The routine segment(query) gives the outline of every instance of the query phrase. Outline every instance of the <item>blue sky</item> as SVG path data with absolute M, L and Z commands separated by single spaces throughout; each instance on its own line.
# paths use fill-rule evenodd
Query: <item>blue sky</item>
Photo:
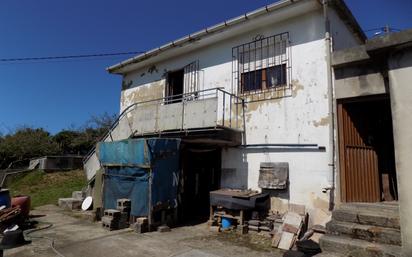
M 182 0 L 173 1 L 97 0 L 73 0 L 69 1 L 57 0 L 1 0 L 0 5 L 0 58 L 33 57 L 104 53 L 148 50 L 185 35 L 273 2 L 261 0 L 212 0 L 204 1 Z M 119 109 L 120 85 L 120 77 L 106 73 L 105 68 L 130 56 L 64 61 L 49 61 L 18 63 L 0 63 L 0 133 L 6 133 L 21 125 L 43 127 L 53 133 L 71 126 L 80 126 L 92 115 L 100 114 L 104 112 L 117 113 Z M 383 26 L 388 23 L 391 27 L 401 29 L 412 28 L 412 0 L 346 0 L 348 5 L 364 30 Z

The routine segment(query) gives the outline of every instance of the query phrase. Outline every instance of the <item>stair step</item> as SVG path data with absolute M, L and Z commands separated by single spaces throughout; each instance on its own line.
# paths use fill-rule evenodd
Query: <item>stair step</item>
M 320 244 L 321 248 L 324 253 L 336 253 L 340 254 L 344 256 L 359 257 L 401 257 L 401 247 L 399 246 L 368 242 L 363 240 L 350 238 L 342 235 L 339 236 L 327 234 L 320 238 Z
M 366 241 L 373 242 L 396 245 L 401 245 L 401 234 L 399 229 L 389 228 L 353 223 L 344 222 L 340 221 L 332 220 L 326 226 L 328 234 L 339 235 L 346 235 L 351 238 L 366 240 Z
M 327 252 L 324 252 L 320 253 L 314 256 L 319 257 L 346 257 L 346 256 L 336 253 Z
M 348 222 L 356 223 L 366 225 L 376 226 L 400 229 L 399 211 L 397 206 L 390 206 L 389 208 L 385 206 L 380 210 L 376 206 L 370 207 L 357 206 L 354 204 L 349 205 L 345 204 L 334 210 L 332 214 L 332 219 L 337 221 Z
M 340 205 L 339 207 L 343 209 L 351 209 L 355 208 L 361 210 L 368 211 L 372 211 L 383 212 L 388 213 L 399 214 L 399 206 L 398 202 L 380 202 L 374 203 L 358 202 L 355 202 L 351 203 L 345 203 Z

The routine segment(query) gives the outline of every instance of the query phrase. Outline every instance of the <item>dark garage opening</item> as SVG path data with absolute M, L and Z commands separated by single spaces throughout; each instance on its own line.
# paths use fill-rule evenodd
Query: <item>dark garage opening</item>
M 182 167 L 180 183 L 178 195 L 178 200 L 180 201 L 178 213 L 179 213 L 179 223 L 184 224 L 205 222 L 209 217 L 210 207 L 209 192 L 215 190 L 219 189 L 220 184 L 221 164 L 221 149 L 208 146 L 198 146 L 189 144 L 182 147 L 181 155 Z

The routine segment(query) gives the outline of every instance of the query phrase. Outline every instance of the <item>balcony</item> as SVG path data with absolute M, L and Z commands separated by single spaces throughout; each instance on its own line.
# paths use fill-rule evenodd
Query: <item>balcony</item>
M 241 145 L 244 128 L 244 101 L 235 95 L 227 92 L 220 88 L 214 88 L 190 93 L 135 103 L 127 107 L 119 116 L 108 132 L 100 141 L 116 141 L 129 138 L 158 136 L 165 137 L 178 137 L 189 143 L 197 143 L 221 145 Z M 94 148 L 84 159 L 84 166 L 89 180 L 100 166 L 100 165 Z
M 132 104 L 123 111 L 118 120 L 109 132 L 106 139 L 113 141 L 124 139 L 130 137 L 135 137 L 153 135 L 162 135 L 182 133 L 186 134 L 191 132 L 221 129 L 228 129 L 239 132 L 243 132 L 243 101 L 242 99 L 219 88 L 204 90 L 188 94 L 179 95 Z

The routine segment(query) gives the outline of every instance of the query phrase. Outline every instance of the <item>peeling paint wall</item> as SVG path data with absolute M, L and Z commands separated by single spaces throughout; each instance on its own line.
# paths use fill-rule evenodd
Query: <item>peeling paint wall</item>
M 159 99 L 164 97 L 165 88 L 166 80 L 162 79 L 157 81 L 153 82 L 137 87 L 133 90 L 126 90 L 122 91 L 121 98 L 121 111 L 128 106 L 132 104 L 149 100 Z M 133 84 L 130 85 L 133 86 Z
M 135 102 L 163 97 L 165 89 L 165 75 L 167 71 L 177 70 L 194 61 L 198 60 L 200 69 L 199 76 L 200 81 L 199 88 L 204 89 L 223 87 L 227 92 L 232 92 L 232 47 L 252 41 L 258 35 L 270 36 L 288 31 L 290 36 L 291 64 L 290 77 L 291 85 L 290 92 L 271 92 L 265 95 L 256 95 L 253 100 L 248 98 L 245 110 L 246 144 L 317 144 L 326 148 L 326 150 L 282 149 L 255 150 L 240 148 L 227 148 L 222 151 L 222 187 L 259 189 L 258 182 L 260 162 L 288 162 L 290 169 L 290 184 L 287 194 L 281 194 L 273 200 L 285 204 L 289 203 L 304 204 L 311 210 L 329 215 L 327 208 L 329 195 L 322 193 L 322 188 L 328 186 L 331 177 L 328 161 L 329 132 L 326 65 L 323 16 L 320 9 L 280 23 L 265 26 L 253 31 L 246 31 L 241 35 L 180 56 L 158 64 L 148 72 L 150 67 L 132 72 L 124 76 L 124 86 L 121 97 L 121 110 Z
M 244 170 L 248 169 L 248 177 L 244 184 L 245 188 L 258 189 L 259 168 L 261 162 L 289 162 L 289 174 L 290 183 L 288 192 L 279 194 L 271 200 L 277 207 L 290 203 L 303 204 L 307 206 L 313 216 L 317 218 L 316 222 L 324 223 L 328 218 L 330 214 L 328 210 L 329 195 L 322 193 L 322 188 L 328 186 L 331 174 L 328 164 L 329 128 L 328 113 L 327 83 L 324 41 L 319 34 L 318 39 L 291 45 L 292 62 L 291 79 L 292 84 L 290 96 L 269 100 L 251 102 L 247 103 L 245 115 L 246 123 L 246 144 L 263 144 L 267 143 L 280 144 L 315 144 L 326 147 L 326 151 L 306 151 L 302 149 L 269 149 L 265 150 L 237 149 L 226 149 L 223 153 L 223 168 L 239 168 L 239 178 L 243 176 Z M 309 38 L 313 30 L 309 23 L 302 21 L 308 24 L 304 30 L 297 30 L 301 35 Z M 322 27 L 322 17 L 319 13 L 318 20 L 311 25 Z M 242 155 L 244 160 L 240 165 L 232 155 Z M 224 186 L 229 186 L 239 179 L 235 177 Z M 291 42 L 296 34 L 291 31 Z M 321 203 L 327 203 L 322 205 L 322 209 L 318 209 Z

